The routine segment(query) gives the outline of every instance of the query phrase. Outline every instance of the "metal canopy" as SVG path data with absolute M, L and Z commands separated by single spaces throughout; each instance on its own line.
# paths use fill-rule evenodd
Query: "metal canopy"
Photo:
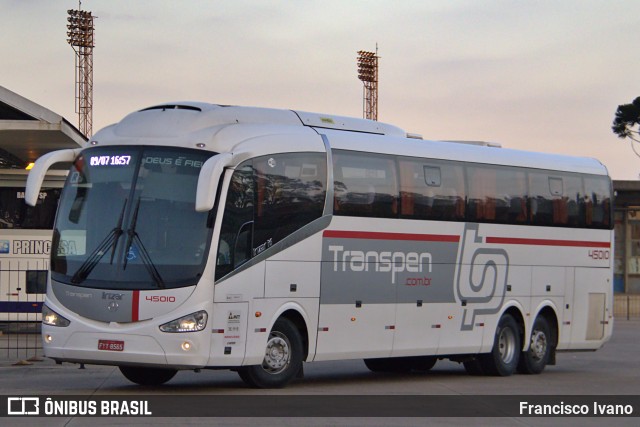
M 0 168 L 22 168 L 42 155 L 51 151 L 67 148 L 77 148 L 84 145 L 86 137 L 65 119 L 61 116 L 5 88 L 0 85 Z

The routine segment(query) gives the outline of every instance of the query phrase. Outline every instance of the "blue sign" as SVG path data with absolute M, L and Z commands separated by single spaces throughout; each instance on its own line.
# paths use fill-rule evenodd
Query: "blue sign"
M 10 252 L 10 241 L 6 240 L 0 240 L 0 254 L 9 254 Z

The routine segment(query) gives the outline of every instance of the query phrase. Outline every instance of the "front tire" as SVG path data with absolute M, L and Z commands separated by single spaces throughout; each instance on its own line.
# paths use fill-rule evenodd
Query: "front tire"
M 511 315 L 505 313 L 501 318 L 498 324 L 494 338 L 494 343 L 491 353 L 480 355 L 480 361 L 485 374 L 497 376 L 510 376 L 515 372 L 519 362 L 519 358 L 521 351 L 520 337 L 518 324 Z
M 275 323 L 270 333 L 265 351 L 265 356 L 261 365 L 245 366 L 238 369 L 238 373 L 242 380 L 248 385 L 255 388 L 282 388 L 294 378 L 302 368 L 303 350 L 302 339 L 298 330 L 288 319 L 280 318 Z
M 550 356 L 552 344 L 549 324 L 545 317 L 538 316 L 533 325 L 530 338 L 529 349 L 520 355 L 520 361 L 518 365 L 518 372 L 525 374 L 538 374 L 542 372 L 546 366 Z
M 119 368 L 122 374 L 130 381 L 137 384 L 145 386 L 158 386 L 164 384 L 175 376 L 178 371 L 173 369 L 151 368 L 125 366 L 120 366 Z

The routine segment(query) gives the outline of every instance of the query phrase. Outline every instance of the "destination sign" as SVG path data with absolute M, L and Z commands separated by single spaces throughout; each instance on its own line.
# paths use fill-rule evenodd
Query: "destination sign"
M 91 166 L 129 166 L 131 159 L 131 155 L 114 155 L 112 156 L 91 156 L 89 162 Z

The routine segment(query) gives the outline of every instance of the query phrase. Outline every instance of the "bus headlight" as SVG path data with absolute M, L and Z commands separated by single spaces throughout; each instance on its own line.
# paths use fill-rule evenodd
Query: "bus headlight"
M 70 325 L 70 321 L 57 313 L 48 307 L 47 305 L 43 304 L 42 313 L 42 323 L 51 326 L 62 327 L 66 327 Z
M 195 332 L 203 330 L 206 327 L 208 316 L 206 311 L 199 311 L 171 321 L 160 326 L 160 330 L 164 332 L 168 332 L 172 333 L 177 332 Z

